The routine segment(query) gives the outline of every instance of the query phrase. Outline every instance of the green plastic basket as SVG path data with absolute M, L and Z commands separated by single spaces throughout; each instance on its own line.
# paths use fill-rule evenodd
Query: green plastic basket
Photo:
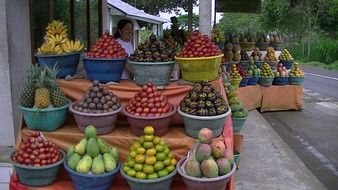
M 259 83 L 261 86 L 268 87 L 272 85 L 274 78 L 275 77 L 260 77 Z
M 46 186 L 53 183 L 56 179 L 60 168 L 65 159 L 65 152 L 61 150 L 59 150 L 62 155 L 62 159 L 57 162 L 53 164 L 42 166 L 30 166 L 19 164 L 10 159 L 11 164 L 12 163 L 21 183 L 28 186 L 32 186 L 37 187 Z M 14 151 L 12 155 L 15 153 Z
M 304 77 L 289 77 L 289 81 L 290 85 L 302 85 L 304 81 Z
M 23 114 L 23 117 L 27 127 L 28 128 L 32 130 L 47 131 L 53 131 L 57 129 L 63 125 L 65 121 L 66 120 L 68 107 L 70 106 L 71 102 L 72 101 L 68 100 L 68 103 L 62 107 L 38 109 L 36 108 L 29 108 L 23 107 L 19 105 L 19 108 Z
M 238 169 L 239 162 L 240 160 L 241 153 L 239 153 L 239 152 L 235 150 L 234 153 L 234 161 Z
M 232 86 L 236 89 L 238 88 L 241 82 L 242 78 L 235 79 L 231 78 L 230 77 L 230 82 Z
M 154 179 L 139 179 L 128 176 L 123 170 L 123 166 L 121 166 L 120 171 L 121 175 L 124 177 L 128 184 L 131 190 L 170 190 L 170 188 L 173 178 L 177 172 L 177 168 L 168 175 L 160 178 Z
M 247 117 L 243 118 L 232 118 L 233 126 L 233 132 L 235 133 L 239 133 L 242 129 L 247 118 Z
M 175 58 L 179 65 L 179 67 L 182 73 L 182 78 L 187 81 L 194 82 L 208 81 L 212 81 L 216 79 L 217 78 L 219 69 L 220 69 L 221 61 L 223 54 L 220 55 L 207 57 L 189 58 L 185 58 L 175 57 Z

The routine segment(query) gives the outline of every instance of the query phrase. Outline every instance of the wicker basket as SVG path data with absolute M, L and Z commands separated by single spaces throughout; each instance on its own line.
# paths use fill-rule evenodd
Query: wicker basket
M 223 56 L 223 54 L 220 55 L 208 57 L 190 58 L 185 58 L 175 57 L 175 58 L 179 65 L 180 69 L 182 73 L 182 78 L 187 81 L 193 82 L 210 81 L 214 80 L 217 78 L 219 69 L 221 64 L 221 60 Z

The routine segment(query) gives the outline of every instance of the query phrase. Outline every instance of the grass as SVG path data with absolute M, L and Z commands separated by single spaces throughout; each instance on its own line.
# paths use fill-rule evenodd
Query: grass
M 336 60 L 336 61 L 330 64 L 325 64 L 321 62 L 312 61 L 310 62 L 301 62 L 299 63 L 303 66 L 311 66 L 320 68 L 329 70 L 338 71 L 338 60 Z

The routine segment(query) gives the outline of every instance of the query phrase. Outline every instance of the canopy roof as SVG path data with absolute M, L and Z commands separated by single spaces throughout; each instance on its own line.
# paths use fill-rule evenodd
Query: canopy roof
M 146 22 L 158 24 L 162 24 L 170 21 L 167 19 L 156 16 L 146 13 L 142 10 L 140 10 L 120 0 L 107 0 L 108 6 L 113 9 L 111 12 L 112 15 L 124 16 L 130 18 Z

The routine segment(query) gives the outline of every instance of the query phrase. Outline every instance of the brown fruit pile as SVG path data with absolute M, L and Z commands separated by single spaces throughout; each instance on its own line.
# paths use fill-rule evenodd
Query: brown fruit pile
M 111 92 L 110 92 L 101 84 L 96 80 L 94 80 L 92 85 L 86 92 L 82 99 L 73 108 L 77 111 L 87 113 L 103 113 L 112 112 L 120 108 L 121 104 L 119 98 Z
M 28 137 L 24 137 L 19 147 L 13 155 L 12 160 L 20 164 L 22 164 L 32 166 L 40 166 L 49 165 L 57 162 L 62 159 L 62 155 L 59 150 L 59 149 L 56 144 L 50 141 L 44 139 L 38 131 L 34 131 L 32 135 Z

